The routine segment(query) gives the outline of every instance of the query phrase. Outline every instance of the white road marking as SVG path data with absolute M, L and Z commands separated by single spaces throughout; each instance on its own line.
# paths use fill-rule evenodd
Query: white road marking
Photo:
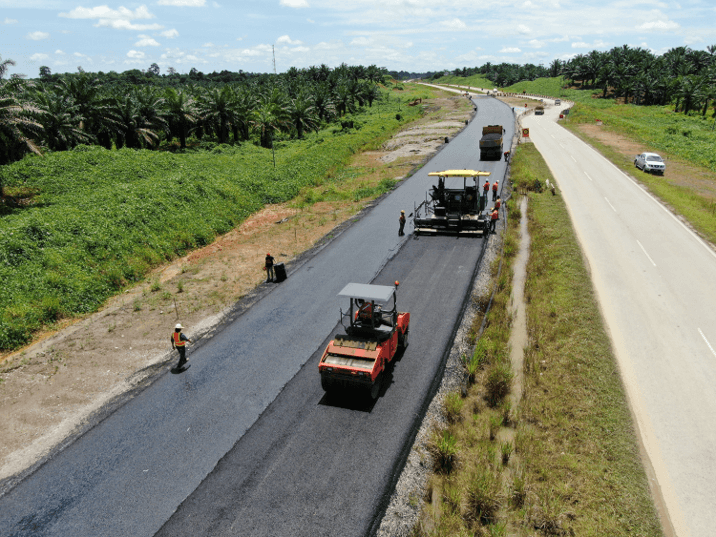
M 560 147 L 563 147 L 561 148 L 566 149 L 566 147 L 561 143 L 559 143 Z
M 608 199 L 608 198 L 604 197 L 606 198 L 604 198 L 616 214 L 617 210 L 615 208 Z
M 571 154 L 570 156 L 575 163 L 577 162 L 577 161 Z
M 698 330 L 701 336 L 702 337 L 709 348 L 714 355 L 715 356 L 716 356 L 716 352 L 707 339 L 700 328 L 698 328 Z
M 550 133 L 550 136 L 554 139 L 556 139 L 555 136 Z
M 594 181 L 593 180 L 586 172 L 584 172 L 586 176 L 587 176 L 590 181 Z
M 656 266 L 656 264 L 649 255 L 641 243 L 637 240 L 637 242 L 646 256 L 652 264 L 655 268 Z

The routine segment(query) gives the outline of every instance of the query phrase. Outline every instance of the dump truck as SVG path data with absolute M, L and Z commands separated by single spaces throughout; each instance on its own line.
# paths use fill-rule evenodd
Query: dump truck
M 393 359 L 398 351 L 404 350 L 408 345 L 410 313 L 397 311 L 397 290 L 400 283 L 396 281 L 394 286 L 389 286 L 354 283 L 347 284 L 337 296 L 349 299 L 349 308 L 346 312 L 340 311 L 340 320 L 345 333 L 337 334 L 325 350 L 319 363 L 319 370 L 322 387 L 327 393 L 349 390 L 363 391 L 368 394 L 372 400 L 376 400 L 380 393 L 386 368 Z
M 449 234 L 479 236 L 485 234 L 489 226 L 489 218 L 485 212 L 487 201 L 487 196 L 481 195 L 481 189 L 478 183 L 480 178 L 490 176 L 490 172 L 464 169 L 465 170 L 447 170 L 439 172 L 430 172 L 429 176 L 438 177 L 437 185 L 432 186 L 426 196 L 425 200 L 414 206 L 413 216 L 414 234 Z
M 501 125 L 490 125 L 483 127 L 482 136 L 479 143 L 480 149 L 480 159 L 482 160 L 493 159 L 498 160 L 502 158 L 502 149 L 504 129 Z
M 544 115 L 544 106 L 541 104 L 540 104 L 536 106 L 535 111 L 535 115 Z

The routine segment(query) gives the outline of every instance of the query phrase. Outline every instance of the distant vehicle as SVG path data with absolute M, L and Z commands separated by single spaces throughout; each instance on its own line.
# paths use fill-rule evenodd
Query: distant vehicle
M 665 173 L 665 164 L 662 158 L 656 153 L 645 152 L 635 157 L 634 162 L 634 166 L 646 172 L 656 173 L 662 175 Z
M 544 107 L 541 103 L 540 105 L 537 105 L 535 109 L 535 115 L 543 115 L 544 113 Z
M 565 109 L 561 111 L 561 114 L 565 116 L 567 116 L 569 113 L 570 109 L 568 108 L 569 109 Z
M 556 99 L 554 104 L 557 105 L 561 105 L 561 101 L 560 99 Z

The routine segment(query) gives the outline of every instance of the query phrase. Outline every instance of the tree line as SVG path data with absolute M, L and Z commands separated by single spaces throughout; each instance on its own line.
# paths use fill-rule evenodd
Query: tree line
M 6 76 L 13 61 L 0 59 L 0 164 L 11 162 L 30 152 L 63 151 L 81 144 L 98 144 L 108 149 L 125 147 L 156 149 L 163 142 L 177 140 L 181 148 L 186 148 L 188 136 L 193 135 L 200 139 L 208 137 L 222 143 L 253 141 L 268 149 L 276 137 L 302 138 L 306 131 L 315 130 L 380 99 L 379 83 L 385 83 L 386 72 L 384 68 L 342 65 L 332 69 L 324 65 L 302 69 L 292 68 L 280 75 L 221 72 L 205 75 L 193 69 L 187 76 L 172 72 L 162 76 L 155 65 L 145 72 L 135 70 L 123 73 L 88 73 L 79 68 L 77 73 L 53 75 L 47 67 L 41 67 L 39 79 L 27 80 L 21 75 Z
M 464 68 L 428 74 L 425 78 L 436 79 L 446 75 L 465 77 L 481 74 L 497 87 L 510 86 L 522 81 L 530 81 L 543 77 L 564 76 L 568 85 L 589 89 L 601 89 L 603 98 L 612 98 L 636 105 L 674 105 L 675 111 L 687 114 L 693 111 L 705 115 L 712 104 L 716 103 L 716 45 L 707 46 L 705 50 L 694 50 L 688 47 L 673 48 L 660 56 L 644 48 L 623 45 L 604 52 L 594 50 L 586 54 L 580 54 L 567 61 L 556 59 L 547 67 L 530 64 L 522 65 L 504 63 L 500 64 L 487 63 L 480 67 Z M 716 107 L 713 114 L 716 117 Z

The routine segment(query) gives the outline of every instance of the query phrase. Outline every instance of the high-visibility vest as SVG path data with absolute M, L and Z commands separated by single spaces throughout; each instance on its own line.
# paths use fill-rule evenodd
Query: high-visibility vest
M 498 220 L 499 218 L 499 212 L 496 210 L 492 212 L 491 217 L 492 220 Z
M 181 332 L 176 332 L 175 330 L 172 335 L 174 342 L 175 346 L 185 346 L 185 341 L 181 340 Z
M 372 305 L 370 302 L 365 302 L 359 309 L 358 314 L 359 320 L 370 321 L 372 316 Z
M 497 182 L 493 183 L 492 187 L 493 191 L 497 191 L 498 187 L 498 182 L 496 181 Z
M 489 182 L 486 182 L 483 186 L 483 187 L 485 191 L 489 190 L 490 185 Z

